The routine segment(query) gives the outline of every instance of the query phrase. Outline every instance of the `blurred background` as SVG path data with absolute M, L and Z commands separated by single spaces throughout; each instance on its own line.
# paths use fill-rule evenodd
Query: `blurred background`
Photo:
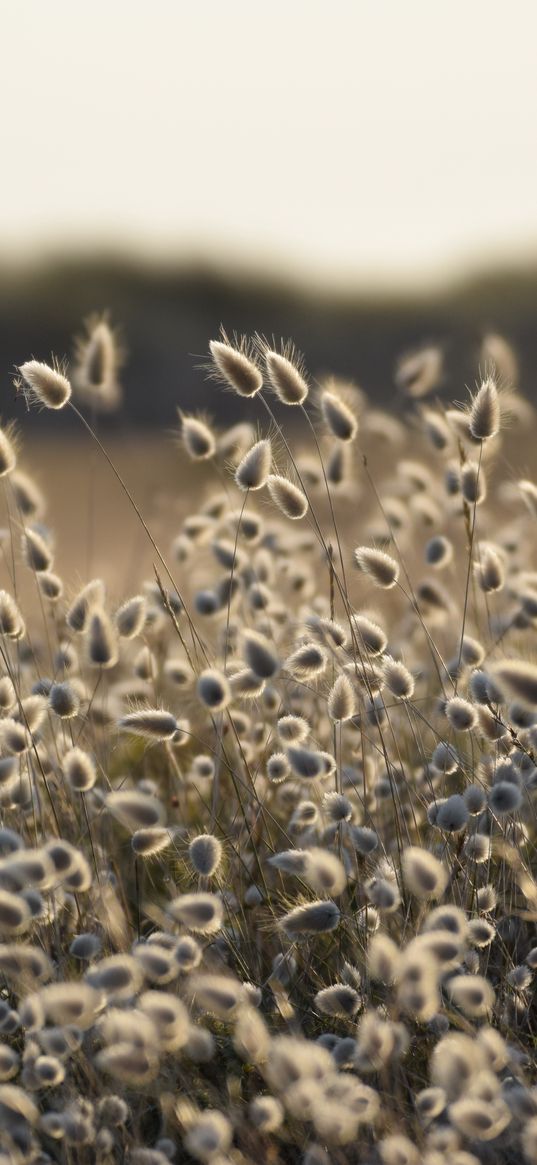
M 121 329 L 126 350 L 121 409 L 100 421 L 120 459 L 136 459 L 141 489 L 151 489 L 177 457 L 170 438 L 164 456 L 153 456 L 155 435 L 175 428 L 177 406 L 233 416 L 237 401 L 216 390 L 199 367 L 218 328 L 294 338 L 313 377 L 328 370 L 353 379 L 382 404 L 392 400 L 395 357 L 423 342 L 441 345 L 445 360 L 442 390 L 459 400 L 476 378 L 482 336 L 491 329 L 509 337 L 520 355 L 520 385 L 531 398 L 537 355 L 537 167 L 535 163 L 537 95 L 537 8 L 533 0 L 453 0 L 431 4 L 429 0 L 224 0 L 95 0 L 83 6 L 68 0 L 30 0 L 3 8 L 2 127 L 4 169 L 0 231 L 0 354 L 3 370 L 2 417 L 17 417 L 54 492 L 57 461 L 76 449 L 77 435 L 62 439 L 73 418 L 26 412 L 11 386 L 12 368 L 28 358 L 71 357 L 74 339 L 88 313 L 105 310 Z

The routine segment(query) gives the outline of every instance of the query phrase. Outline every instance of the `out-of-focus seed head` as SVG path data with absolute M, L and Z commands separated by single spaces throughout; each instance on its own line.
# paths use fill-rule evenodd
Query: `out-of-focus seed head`
M 222 902 L 216 895 L 202 892 L 185 894 L 174 899 L 169 903 L 167 908 L 170 915 L 188 929 L 201 934 L 212 934 L 218 931 L 222 925 L 223 915 L 223 909 Z
M 486 497 L 486 480 L 483 466 L 476 462 L 469 460 L 463 464 L 461 471 L 461 489 L 463 498 L 469 505 L 476 506 L 482 504 Z
M 17 460 L 13 429 L 9 428 L 0 428 L 0 478 L 5 477 L 14 471 L 16 466 Z
M 358 420 L 349 405 L 334 392 L 325 389 L 321 394 L 320 400 L 322 416 L 330 432 L 337 439 L 348 443 L 355 439 L 358 429 Z
M 163 824 L 164 810 L 162 804 L 156 797 L 142 793 L 137 790 L 122 790 L 106 794 L 105 800 L 106 810 L 125 828 L 133 832 L 141 828 L 151 827 Z
M 222 711 L 230 704 L 232 697 L 232 692 L 227 676 L 215 669 L 206 669 L 199 677 L 197 684 L 197 693 L 200 701 L 211 711 Z
M 479 558 L 475 566 L 477 579 L 480 587 L 486 594 L 502 590 L 505 584 L 505 570 L 504 565 L 500 556 L 493 547 L 485 545 L 480 548 Z
M 425 550 L 425 558 L 427 563 L 437 569 L 442 569 L 448 565 L 453 560 L 453 546 L 449 539 L 442 535 L 436 535 L 428 541 Z
M 427 851 L 418 847 L 408 847 L 404 850 L 402 861 L 404 882 L 408 890 L 417 897 L 425 900 L 439 898 L 444 891 L 448 880 L 448 872 L 446 867 Z
M 0 635 L 15 640 L 22 638 L 25 633 L 25 624 L 23 618 L 15 601 L 9 593 L 4 590 L 0 590 Z
M 276 675 L 280 667 L 280 662 L 273 644 L 263 635 L 255 631 L 246 631 L 243 637 L 243 651 L 245 660 L 250 670 L 260 679 L 264 680 L 269 679 Z
M 395 381 L 397 388 L 407 396 L 413 398 L 422 398 L 434 390 L 442 376 L 443 364 L 443 355 L 441 349 L 430 346 L 405 356 L 400 359 L 396 368 Z
M 141 595 L 136 595 L 122 604 L 115 614 L 115 621 L 118 633 L 121 638 L 128 639 L 132 639 L 139 635 L 143 629 L 147 614 L 147 600 L 145 596 Z
M 181 424 L 181 438 L 184 446 L 191 460 L 209 460 L 215 455 L 217 446 L 215 437 L 208 423 L 200 418 L 179 412 Z
M 116 631 L 107 613 L 102 609 L 97 608 L 90 612 L 86 645 L 88 662 L 91 666 L 108 669 L 117 665 L 119 652 Z
M 374 581 L 381 589 L 390 589 L 398 583 L 399 567 L 395 560 L 383 551 L 376 548 L 362 546 L 355 549 L 354 554 L 355 563 L 360 570 Z
M 118 374 L 125 355 L 123 346 L 116 329 L 112 328 L 106 317 L 91 316 L 86 322 L 85 334 L 77 338 L 75 346 L 75 365 L 73 379 L 75 392 L 99 411 L 110 412 L 118 408 L 121 402 L 121 390 L 118 378 Z
M 82 633 L 86 630 L 90 614 L 93 609 L 102 607 L 105 600 L 105 585 L 101 579 L 93 579 L 82 588 L 67 611 L 66 620 L 68 626 L 73 632 Z

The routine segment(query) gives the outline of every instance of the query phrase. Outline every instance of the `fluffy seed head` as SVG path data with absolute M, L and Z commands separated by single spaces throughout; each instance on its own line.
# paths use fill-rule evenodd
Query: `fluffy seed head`
M 475 639 L 469 636 L 464 636 L 462 642 L 461 659 L 468 667 L 479 667 L 484 658 L 485 652 L 483 646 Z
M 245 660 L 251 672 L 260 679 L 265 680 L 276 675 L 280 667 L 280 661 L 273 645 L 264 635 L 254 631 L 246 631 L 243 637 L 243 651 Z
M 447 701 L 445 710 L 448 721 L 455 730 L 460 732 L 469 731 L 474 728 L 477 722 L 477 714 L 475 709 L 471 703 L 461 697 L 454 697 Z
M 118 646 L 116 633 L 112 623 L 105 610 L 97 608 L 90 613 L 87 640 L 87 658 L 90 665 L 106 669 L 114 667 L 118 660 Z
M 279 870 L 286 873 L 296 874 L 301 876 L 306 868 L 307 854 L 305 850 L 298 849 L 294 849 L 280 852 L 271 856 L 268 860 L 270 865 Z
M 165 741 L 173 738 L 178 728 L 178 722 L 172 714 L 162 709 L 141 709 L 125 715 L 118 722 L 119 728 L 133 735 L 153 740 Z
M 327 663 L 327 657 L 325 652 L 319 644 L 308 642 L 299 646 L 287 659 L 285 665 L 286 670 L 298 679 L 309 680 L 325 671 Z
M 99 992 L 89 984 L 78 981 L 70 982 L 54 983 L 42 988 L 39 993 L 39 1000 L 45 1016 L 51 1023 L 59 1025 L 73 1024 L 84 1031 L 93 1024 L 97 1012 L 101 1004 L 101 997 Z
M 223 909 L 221 900 L 213 894 L 199 892 L 197 893 L 184 894 L 172 900 L 168 905 L 167 910 L 175 920 L 194 932 L 204 934 L 212 934 L 219 930 L 222 924 L 223 916 Z
M 117 821 L 127 829 L 133 832 L 137 829 L 162 825 L 164 810 L 161 803 L 156 797 L 134 790 L 121 790 L 107 794 L 105 801 L 106 808 Z
M 294 744 L 301 743 L 308 735 L 310 731 L 310 727 L 307 721 L 303 717 L 292 715 L 284 715 L 279 718 L 277 722 L 277 731 L 281 741 L 287 744 Z
M 485 594 L 499 591 L 505 586 L 505 569 L 499 554 L 491 546 L 482 546 L 481 548 L 479 560 L 476 564 L 476 573 L 479 585 Z
M 333 930 L 338 926 L 340 919 L 340 912 L 335 903 L 329 900 L 312 902 L 298 906 L 280 919 L 280 926 L 290 939 L 298 939 L 303 936 L 327 933 Z
M 253 426 L 245 421 L 232 426 L 225 431 L 218 439 L 217 444 L 217 451 L 220 458 L 236 466 L 255 439 L 255 432 Z
M 375 656 L 380 655 L 385 651 L 387 644 L 387 637 L 382 627 L 367 617 L 362 615 L 352 615 L 352 624 L 357 641 L 358 648 L 360 652 L 365 650 L 370 656 Z
M 83 933 L 75 936 L 69 948 L 70 954 L 74 957 L 81 960 L 88 960 L 94 957 L 98 953 L 101 948 L 101 943 L 99 937 L 90 933 Z
M 35 400 L 48 408 L 57 410 L 65 406 L 70 399 L 72 390 L 69 381 L 58 369 L 41 362 L 31 360 L 18 367 L 25 384 L 29 389 Z
M 209 348 L 215 368 L 226 385 L 230 387 L 239 395 L 243 397 L 252 397 L 261 389 L 263 381 L 261 373 L 257 365 L 245 351 L 234 347 L 228 342 L 227 337 L 220 341 L 214 340 L 210 342 Z
M 211 1161 L 219 1156 L 222 1161 L 230 1146 L 232 1138 L 232 1126 L 223 1113 L 216 1110 L 206 1110 L 195 1118 L 184 1139 L 184 1145 L 188 1153 L 198 1161 L 203 1163 Z
M 343 864 L 337 856 L 326 849 L 318 847 L 314 847 L 306 852 L 303 873 L 303 878 L 318 895 L 323 893 L 337 896 L 342 892 L 346 885 L 347 880 Z
M 438 383 L 442 375 L 443 357 L 441 349 L 431 346 L 420 349 L 401 358 L 398 363 L 396 371 L 395 380 L 398 389 L 411 398 L 421 398 L 431 393 Z
M 322 776 L 325 770 L 324 762 L 322 753 L 302 747 L 291 747 L 287 749 L 287 759 L 294 773 L 299 777 L 307 779 L 315 779 Z
M 486 481 L 483 466 L 474 461 L 468 460 L 463 465 L 461 471 L 461 489 L 463 498 L 469 505 L 478 505 L 484 502 L 486 495 Z
M 276 1131 L 282 1124 L 284 1117 L 284 1111 L 283 1107 L 277 1099 L 269 1095 L 261 1095 L 254 1098 L 250 1103 L 248 1109 L 248 1118 L 251 1124 L 262 1132 L 266 1134 Z
M 81 748 L 70 748 L 63 758 L 62 765 L 65 776 L 73 791 L 81 793 L 89 792 L 97 780 L 97 773 L 90 755 Z
M 449 774 L 455 771 L 459 762 L 457 753 L 453 746 L 445 742 L 440 742 L 435 748 L 432 755 L 431 762 L 434 768 L 439 772 L 445 774 Z
M 15 601 L 9 593 L 4 590 L 0 590 L 0 635 L 12 639 L 19 639 L 25 634 L 25 626 L 23 618 Z
M 8 429 L 0 428 L 0 478 L 12 473 L 16 465 L 16 452 L 13 440 L 13 435 Z
M 494 381 L 490 376 L 481 386 L 472 402 L 469 423 L 470 433 L 475 440 L 484 441 L 496 435 L 500 426 L 500 408 L 498 392 Z
M 219 867 L 222 859 L 222 845 L 218 838 L 210 834 L 201 834 L 191 840 L 189 847 L 189 858 L 196 872 L 200 875 L 209 877 L 215 874 Z
M 354 988 L 344 983 L 340 983 L 318 991 L 314 997 L 314 1005 L 322 1014 L 345 1019 L 352 1017 L 359 1008 L 361 1000 L 360 996 Z
M 470 1096 L 459 1099 L 449 1106 L 449 1112 L 450 1120 L 455 1129 L 464 1136 L 478 1142 L 486 1142 L 496 1139 L 511 1121 L 511 1114 L 508 1107 L 501 1100 L 491 1103 L 489 1099 L 482 1099 L 478 1096 Z
M 427 563 L 437 569 L 441 569 L 448 565 L 452 560 L 453 556 L 453 545 L 447 538 L 441 535 L 436 535 L 428 541 L 425 550 L 425 558 Z
M 102 607 L 105 599 L 105 587 L 102 579 L 93 579 L 83 587 L 72 603 L 66 614 L 66 621 L 69 629 L 80 634 L 85 631 L 87 627 L 90 613 L 94 607 Z
M 402 700 L 407 700 L 411 699 L 414 692 L 414 680 L 408 669 L 400 662 L 388 657 L 386 657 L 383 663 L 383 669 L 382 673 L 386 687 L 391 693 L 395 697 Z
M 350 407 L 335 393 L 326 390 L 321 393 L 321 409 L 324 420 L 331 434 L 338 440 L 349 442 L 355 438 L 358 430 L 358 421 Z
M 196 968 L 201 961 L 202 953 L 200 946 L 193 936 L 189 935 L 182 935 L 177 941 L 174 951 L 174 958 L 181 971 L 187 972 Z
M 267 480 L 268 491 L 274 503 L 286 517 L 292 520 L 302 519 L 308 511 L 308 501 L 301 489 L 282 475 L 269 474 Z
M 488 1013 L 494 1005 L 495 993 L 490 983 L 481 975 L 458 975 L 449 980 L 448 988 L 451 999 L 468 1017 L 479 1017 Z
M 213 457 L 216 452 L 216 439 L 208 424 L 199 418 L 180 413 L 181 425 L 181 436 L 184 447 L 192 460 L 208 460 Z
M 23 553 L 26 564 L 29 568 L 37 573 L 50 570 L 52 563 L 52 554 L 44 538 L 36 531 L 28 528 L 23 535 L 22 544 Z
M 228 678 L 216 669 L 206 669 L 199 677 L 197 685 L 197 694 L 202 704 L 212 711 L 221 711 L 227 707 L 233 697 Z
M 42 494 L 31 477 L 21 470 L 16 470 L 11 473 L 10 484 L 18 510 L 23 518 L 29 520 L 37 520 L 43 515 L 45 508 L 45 502 Z
M 395 942 L 387 935 L 383 933 L 379 933 L 372 936 L 369 942 L 367 963 L 369 973 L 372 979 L 389 986 L 396 981 L 400 959 L 400 951 Z
M 490 837 L 482 833 L 474 833 L 465 840 L 464 853 L 468 859 L 479 864 L 487 862 L 490 856 L 491 844 Z
M 167 848 L 171 841 L 170 831 L 163 827 L 154 826 L 136 830 L 132 837 L 131 842 L 132 848 L 135 853 L 142 857 L 150 857 L 158 853 Z
M 121 400 L 121 392 L 118 380 L 118 372 L 124 355 L 116 333 L 104 317 L 88 319 L 86 326 L 86 335 L 77 340 L 76 351 L 77 360 L 74 379 L 74 389 L 94 406 L 103 411 L 109 412 L 118 407 Z
M 189 980 L 189 993 L 198 1007 L 207 1010 L 223 1019 L 228 1019 L 232 1017 L 238 1008 L 244 1001 L 244 987 L 238 980 L 224 975 L 198 974 Z
M 136 595 L 122 604 L 115 614 L 115 621 L 118 633 L 121 638 L 128 639 L 134 639 L 143 629 L 147 614 L 147 601 L 144 595 Z
M 500 686 L 504 688 L 509 694 L 532 706 L 537 705 L 537 666 L 529 660 L 504 660 L 494 667 L 494 676 L 499 682 Z
M 450 832 L 456 832 L 465 827 L 469 816 L 469 812 L 464 799 L 460 794 L 453 794 L 440 804 L 437 811 L 435 824 L 441 829 Z
M 252 446 L 244 456 L 237 467 L 235 474 L 235 480 L 237 485 L 242 491 L 257 490 L 266 485 L 272 460 L 272 450 L 270 440 L 262 439 Z
M 419 847 L 408 847 L 404 850 L 402 859 L 403 875 L 405 885 L 409 891 L 417 897 L 425 900 L 439 898 L 443 893 L 448 881 L 448 872 L 445 866 L 429 852 Z
M 278 784 L 284 781 L 288 776 L 290 772 L 290 763 L 285 753 L 279 752 L 272 754 L 267 761 L 267 777 L 271 783 Z
M 38 574 L 37 580 L 42 596 L 52 602 L 56 602 L 62 597 L 63 591 L 63 583 L 61 578 L 56 574 L 50 571 L 44 571 Z
M 284 404 L 294 406 L 302 404 L 308 394 L 308 386 L 303 374 L 301 358 L 297 357 L 293 360 L 284 355 L 267 348 L 264 353 L 265 364 L 269 383 L 280 401 Z
M 24 899 L 18 895 L 10 893 L 6 890 L 0 890 L 0 933 L 5 936 L 19 934 L 23 932 L 28 927 L 31 918 L 31 914 L 28 906 Z
M 355 715 L 356 709 L 356 701 L 353 687 L 351 682 L 345 674 L 340 674 L 336 679 L 329 694 L 327 708 L 328 714 L 331 720 L 337 723 L 351 719 Z
M 490 809 L 496 816 L 501 817 L 509 815 L 517 811 L 521 806 L 523 797 L 521 789 L 515 784 L 509 781 L 500 781 L 492 787 L 489 793 L 488 801 Z
M 52 711 L 62 719 L 72 719 L 78 714 L 80 707 L 80 698 L 76 690 L 69 682 L 65 681 L 66 682 L 56 683 L 51 686 L 49 697 L 49 704 Z
M 389 589 L 396 585 L 399 574 L 399 567 L 393 558 L 381 550 L 362 546 L 355 549 L 354 554 L 355 563 L 360 570 L 371 578 L 380 588 Z

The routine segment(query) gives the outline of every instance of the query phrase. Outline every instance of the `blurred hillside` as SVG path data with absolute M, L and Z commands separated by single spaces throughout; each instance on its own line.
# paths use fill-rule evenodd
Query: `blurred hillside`
M 323 296 L 317 291 L 291 288 L 199 268 L 158 270 L 109 258 L 51 262 L 34 270 L 5 271 L 0 279 L 0 355 L 4 384 L 0 409 L 3 418 L 22 416 L 24 405 L 9 385 L 13 367 L 31 356 L 48 361 L 52 353 L 69 356 L 84 317 L 107 308 L 113 322 L 119 324 L 129 353 L 123 376 L 125 398 L 121 414 L 106 421 L 112 428 L 173 426 L 178 405 L 232 418 L 241 408 L 231 395 L 216 392 L 199 366 L 206 358 L 208 341 L 224 323 L 225 330 L 292 338 L 306 355 L 308 369 L 314 377 L 329 371 L 356 381 L 380 404 L 393 399 L 393 370 L 396 356 L 422 342 L 439 342 L 446 352 L 446 375 L 443 387 L 449 398 L 465 399 L 465 384 L 474 384 L 481 336 L 490 329 L 503 333 L 515 346 L 521 361 L 521 389 L 535 399 L 534 370 L 537 366 L 537 269 L 503 271 L 476 277 L 440 292 L 401 297 Z M 70 424 L 69 416 L 38 417 L 40 432 Z M 37 422 L 33 412 L 24 425 Z

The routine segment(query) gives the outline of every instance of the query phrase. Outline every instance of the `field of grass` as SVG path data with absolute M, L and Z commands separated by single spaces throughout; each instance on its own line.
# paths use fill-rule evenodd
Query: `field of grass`
M 0 1163 L 281 1165 L 536 1165 L 537 1145 L 534 972 L 537 967 L 536 795 L 537 791 L 537 477 L 532 410 L 508 382 L 515 359 L 502 341 L 471 393 L 461 387 L 457 408 L 436 401 L 439 355 L 429 348 L 402 361 L 397 375 L 405 409 L 382 413 L 349 383 L 313 383 L 294 348 L 223 338 L 211 343 L 207 363 L 214 393 L 232 390 L 241 401 L 241 426 L 217 431 L 205 417 L 182 414 L 175 435 L 105 439 L 106 455 L 80 421 L 80 436 L 58 439 L 0 431 L 3 518 L 0 621 Z M 99 323 L 69 372 L 30 361 L 21 367 L 20 391 L 50 411 L 106 395 L 114 386 L 113 336 Z M 290 422 L 275 420 L 275 399 Z

